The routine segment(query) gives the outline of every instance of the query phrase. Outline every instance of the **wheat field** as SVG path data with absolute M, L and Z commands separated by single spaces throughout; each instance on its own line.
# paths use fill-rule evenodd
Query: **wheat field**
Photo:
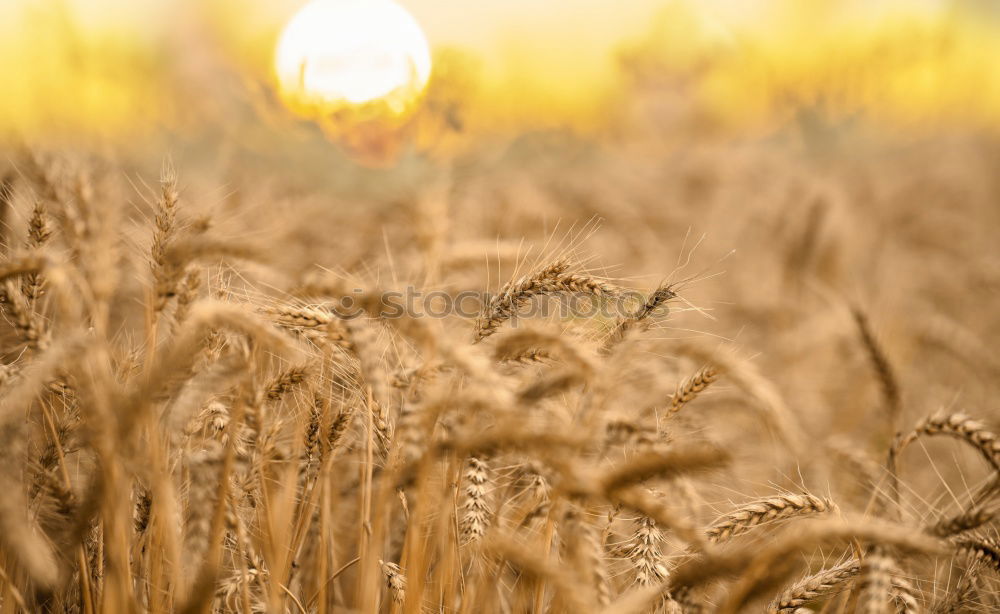
M 791 144 L 705 146 L 684 156 L 648 143 L 598 147 L 581 157 L 580 143 L 533 136 L 498 160 L 471 155 L 382 195 L 344 188 L 334 204 L 322 196 L 329 186 L 283 183 L 281 173 L 246 173 L 228 181 L 169 160 L 160 167 L 78 152 L 12 148 L 3 182 L 3 315 L 2 607 L 4 612 L 743 612 L 972 612 L 996 608 L 999 547 L 994 526 L 1000 446 L 996 436 L 995 298 L 998 287 L 996 144 L 985 137 L 938 134 L 893 154 L 889 140 L 871 145 L 868 154 L 818 156 Z M 225 196 L 197 186 L 214 181 L 229 186 Z
M 477 132 L 461 124 L 463 88 L 441 67 L 424 99 L 420 129 L 389 145 L 391 164 L 360 164 L 311 123 L 279 117 L 273 93 L 237 101 L 220 78 L 216 98 L 176 92 L 197 122 L 108 139 L 0 133 L 0 614 L 17 613 L 598 613 L 941 614 L 997 611 L 1000 606 L 1000 354 L 1000 142 L 994 125 L 939 120 L 904 129 L 861 114 L 836 115 L 817 102 L 758 131 L 729 131 L 686 88 L 695 73 L 667 74 L 651 50 L 638 49 L 623 62 L 632 79 L 601 129 Z

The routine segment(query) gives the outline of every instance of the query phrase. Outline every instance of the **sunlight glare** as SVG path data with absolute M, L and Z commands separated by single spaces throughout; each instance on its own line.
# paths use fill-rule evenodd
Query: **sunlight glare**
M 391 113 L 398 115 L 406 113 L 424 90 L 431 71 L 431 57 L 428 43 L 418 23 L 403 7 L 390 0 L 314 0 L 293 16 L 280 36 L 276 51 L 275 64 L 281 98 L 293 111 L 307 117 L 320 118 L 348 108 L 378 101 L 384 102 Z

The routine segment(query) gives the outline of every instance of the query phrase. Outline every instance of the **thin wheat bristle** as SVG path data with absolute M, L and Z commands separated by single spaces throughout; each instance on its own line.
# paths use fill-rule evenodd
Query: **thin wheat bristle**
M 981 580 L 982 563 L 974 563 L 966 568 L 953 589 L 947 593 L 934 604 L 930 611 L 933 614 L 955 614 L 973 609 Z

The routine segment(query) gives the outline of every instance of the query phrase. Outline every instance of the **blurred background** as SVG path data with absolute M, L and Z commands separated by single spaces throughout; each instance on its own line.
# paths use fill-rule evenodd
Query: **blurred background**
M 355 113 L 339 104 L 305 115 L 283 98 L 275 69 L 275 49 L 284 26 L 307 3 L 293 0 L 6 0 L 0 4 L 0 61 L 5 87 L 0 100 L 0 136 L 13 153 L 22 147 L 100 157 L 130 180 L 155 178 L 165 157 L 173 157 L 195 208 L 299 209 L 304 220 L 366 212 L 380 221 L 390 214 L 416 215 L 418 201 L 441 199 L 459 230 L 478 237 L 519 239 L 601 219 L 606 235 L 639 216 L 662 216 L 648 227 L 673 236 L 708 230 L 721 241 L 719 253 L 741 246 L 726 223 L 712 222 L 710 213 L 750 215 L 755 202 L 779 217 L 805 216 L 815 193 L 854 193 L 857 208 L 904 191 L 939 198 L 944 207 L 974 207 L 979 221 L 987 210 L 954 193 L 991 189 L 996 134 L 1000 131 L 1000 3 L 984 0 L 630 0 L 613 3 L 595 0 L 483 0 L 474 4 L 449 0 L 401 0 L 425 33 L 434 62 L 429 82 L 402 114 L 367 105 Z M 618 264 L 635 260 L 617 241 L 599 248 Z M 243 220 L 234 232 L 262 233 L 254 215 L 231 214 Z M 286 215 L 276 227 L 294 235 L 311 230 Z M 911 187 L 941 173 L 943 188 Z M 871 178 L 840 176 L 867 167 Z
M 1000 330 L 995 308 L 1000 274 L 1000 3 L 993 0 L 476 0 L 399 0 L 424 31 L 433 62 L 430 80 L 399 113 L 378 105 L 332 105 L 305 113 L 282 93 L 273 58 L 282 30 L 305 3 L 291 0 L 1 0 L 0 5 L 0 139 L 7 162 L 0 170 L 15 195 L 7 226 L 22 234 L 39 194 L 56 212 L 84 201 L 78 177 L 90 177 L 102 212 L 120 209 L 129 223 L 120 226 L 135 256 L 125 277 L 137 297 L 148 282 L 148 244 L 163 160 L 174 160 L 186 227 L 266 247 L 268 267 L 238 274 L 247 294 L 299 287 L 321 272 L 395 287 L 410 283 L 429 291 L 490 290 L 558 252 L 573 249 L 588 268 L 645 291 L 665 280 L 686 280 L 678 307 L 657 334 L 667 337 L 707 337 L 731 342 L 773 379 L 818 436 L 835 428 L 864 441 L 880 437 L 868 362 L 857 341 L 849 304 L 868 314 L 908 393 L 907 420 L 954 404 L 994 408 L 1000 363 L 994 353 Z M 209 288 L 235 287 L 234 274 Z
M 72 559 L 96 509 L 93 576 L 107 577 L 105 594 L 154 596 L 179 587 L 162 569 L 180 510 L 165 493 L 121 478 L 174 465 L 156 446 L 123 438 L 159 403 L 158 375 L 183 364 L 179 357 L 198 348 L 191 390 L 170 384 L 169 421 L 178 409 L 232 405 L 232 427 L 212 417 L 212 437 L 239 439 L 243 411 L 254 424 L 253 446 L 272 446 L 269 422 L 298 441 L 312 441 L 342 386 L 344 410 L 331 419 L 331 441 L 366 422 L 364 437 L 336 461 L 367 485 L 319 490 L 339 516 L 293 510 L 298 442 L 238 461 L 263 485 L 270 458 L 286 494 L 258 507 L 248 487 L 232 504 L 267 519 L 245 533 L 274 540 L 252 561 L 254 583 L 272 571 L 329 567 L 300 562 L 285 547 L 284 530 L 311 541 L 313 517 L 346 562 L 358 535 L 359 612 L 384 526 L 372 517 L 372 455 L 376 427 L 387 442 L 400 405 L 398 441 L 409 447 L 417 424 L 434 425 L 452 403 L 464 414 L 486 416 L 506 400 L 479 405 L 479 388 L 519 390 L 537 433 L 622 424 L 627 440 L 652 443 L 647 434 L 718 442 L 733 453 L 733 472 L 678 497 L 702 507 L 677 518 L 714 516 L 747 496 L 788 488 L 833 495 L 847 510 L 871 511 L 881 463 L 897 429 L 942 409 L 967 411 L 1000 433 L 1000 0 L 0 0 L 0 247 L 9 265 L 0 296 L 8 425 L 21 424 L 21 401 L 53 370 L 52 405 L 65 404 L 66 439 L 76 446 L 96 415 L 100 480 L 77 495 L 68 480 L 36 480 L 72 528 Z M 337 339 L 339 327 L 295 323 L 325 312 L 348 289 L 417 290 L 425 296 L 479 298 L 565 257 L 572 271 L 646 294 L 669 286 L 676 293 L 624 352 L 598 355 L 596 349 L 619 332 L 618 321 L 549 312 L 560 345 L 595 359 L 479 367 L 490 345 L 465 346 L 475 335 L 475 317 L 446 316 L 426 329 L 372 322 Z M 322 347 L 311 361 L 323 365 L 291 403 L 262 410 L 265 390 L 242 374 L 267 348 L 214 330 L 201 350 L 183 331 L 201 297 L 275 314 L 318 304 L 322 309 L 288 317 L 304 335 L 307 325 Z M 913 445 L 902 465 L 906 526 L 927 527 L 953 509 L 968 510 L 966 494 L 997 473 L 993 435 L 968 436 L 989 454 L 990 473 L 971 447 L 963 452 L 952 441 Z M 411 592 L 484 578 L 504 592 L 507 574 L 491 563 L 466 576 L 461 566 L 423 557 L 430 578 L 410 568 Z M 717 360 L 725 377 L 661 431 L 661 411 L 675 385 Z M 967 577 L 937 559 L 897 570 L 935 604 L 951 582 Z M 775 422 L 747 409 L 786 407 L 816 464 L 790 465 Z M 241 527 L 227 537 L 226 600 L 250 583 Z M 5 426 L 15 459 L 31 451 L 31 474 L 52 477 L 59 445 L 34 448 Z M 588 501 L 581 517 L 608 527 L 610 570 L 624 588 L 625 541 Z M 224 541 L 215 537 L 229 506 L 187 523 L 205 541 L 195 562 Z M 268 588 L 270 612 L 284 595 L 325 595 L 330 580 L 302 592 L 275 571 Z M 128 497 L 147 502 L 155 529 L 130 531 Z M 300 12 L 311 6 L 347 7 L 363 20 L 320 19 Z M 545 549 L 554 548 L 555 511 L 528 511 L 515 524 L 544 519 Z M 561 510 L 560 494 L 578 490 L 554 483 L 552 506 L 540 477 L 536 510 Z M 335 442 L 323 463 L 313 462 L 313 442 L 299 476 L 331 474 Z M 452 544 L 450 516 L 433 507 L 426 526 Z M 981 611 L 998 611 L 995 580 L 975 591 Z M 315 49 L 354 41 L 344 57 L 314 57 Z M 96 322 L 63 316 L 78 296 Z M 153 562 L 129 577 L 127 548 Z M 334 358 L 334 346 L 351 345 L 362 367 Z M 456 608 L 455 590 L 434 595 L 433 609 Z M 63 356 L 87 348 L 61 384 Z M 520 464 L 495 463 L 513 487 Z M 457 496 L 458 465 L 439 474 Z M 448 432 L 470 432 L 479 422 L 449 422 Z M 393 380 L 392 404 L 373 391 Z M 423 519 L 404 541 L 423 543 Z M 545 574 L 525 590 L 544 597 Z M 0 590 L 6 613 L 16 581 Z M 840 437 L 848 454 L 823 453 Z M 56 352 L 35 353 L 51 333 Z M 689 340 L 719 352 L 684 351 Z M 218 456 L 200 455 L 202 467 L 216 467 Z M 996 553 L 994 537 L 975 552 Z M 361 493 L 358 515 L 346 493 Z
M 447 244 L 462 235 L 493 240 L 545 239 L 557 227 L 601 226 L 593 251 L 643 273 L 663 269 L 661 255 L 623 240 L 642 220 L 652 243 L 708 233 L 712 257 L 743 248 L 742 262 L 763 249 L 773 228 L 760 232 L 761 245 L 747 237 L 759 224 L 800 225 L 804 233 L 837 227 L 861 237 L 871 223 L 848 219 L 846 212 L 909 216 L 937 232 L 919 242 L 938 242 L 957 210 L 979 223 L 959 230 L 967 238 L 990 228 L 1000 122 L 1000 3 L 989 0 L 628 0 L 482 0 L 473 4 L 448 0 L 400 0 L 426 36 L 434 65 L 429 80 L 403 112 L 334 102 L 305 113 L 283 95 L 275 67 L 275 49 L 286 23 L 308 3 L 299 0 L 5 0 L 0 3 L 0 68 L 5 76 L 0 105 L 0 136 L 15 174 L 24 174 L 23 148 L 99 160 L 140 211 L 165 157 L 177 164 L 190 208 L 232 223 L 231 232 L 288 242 L 287 259 L 300 267 L 319 260 L 316 221 L 334 220 L 362 230 L 339 240 L 359 242 L 356 261 L 375 268 L 380 248 L 364 248 L 372 236 L 428 232 Z M 429 212 L 449 218 L 449 231 L 427 221 Z
M 1000 6 L 988 0 L 764 0 L 752 3 L 735 0 L 629 0 L 612 4 L 595 0 L 484 0 L 473 5 L 449 0 L 405 0 L 401 2 L 422 26 L 434 54 L 434 73 L 415 129 L 406 134 L 407 146 L 438 153 L 468 146 L 471 140 L 534 130 L 565 130 L 604 137 L 638 132 L 676 139 L 695 129 L 699 136 L 762 136 L 793 127 L 811 138 L 828 138 L 874 125 L 893 131 L 921 131 L 943 124 L 995 131 L 1000 124 Z M 31 140 L 92 139 L 135 145 L 146 139 L 201 141 L 237 135 L 240 147 L 261 147 L 273 133 L 309 140 L 312 127 L 288 114 L 275 97 L 274 48 L 284 23 L 305 3 L 293 0 L 5 0 L 0 7 L 0 65 L 7 85 L 0 103 L 0 135 Z

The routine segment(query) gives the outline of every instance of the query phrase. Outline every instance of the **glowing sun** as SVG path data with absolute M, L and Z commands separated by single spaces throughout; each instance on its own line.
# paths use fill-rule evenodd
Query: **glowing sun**
M 390 0 L 313 0 L 293 16 L 281 34 L 275 54 L 275 68 L 281 97 L 293 111 L 309 118 L 328 117 L 353 108 L 369 106 L 373 103 L 395 115 L 407 113 L 424 89 L 431 73 L 431 57 L 428 43 L 418 23 L 403 7 Z

